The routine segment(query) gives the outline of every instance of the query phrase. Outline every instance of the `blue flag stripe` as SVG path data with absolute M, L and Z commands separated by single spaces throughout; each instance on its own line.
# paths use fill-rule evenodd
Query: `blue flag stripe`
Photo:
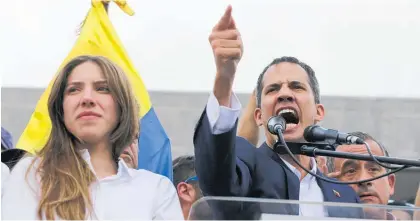
M 138 157 L 139 163 L 139 169 L 144 169 L 168 177 L 172 181 L 173 177 L 172 164 L 171 145 L 170 141 L 159 120 L 155 112 L 153 106 L 142 118 L 140 121 L 139 151 Z

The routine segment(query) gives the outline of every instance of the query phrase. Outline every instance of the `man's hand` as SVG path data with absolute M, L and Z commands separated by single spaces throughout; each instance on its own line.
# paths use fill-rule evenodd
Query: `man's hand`
M 327 175 L 328 174 L 327 159 L 325 156 L 317 156 L 316 159 L 318 169 L 325 175 Z
M 223 106 L 230 107 L 230 98 L 232 91 L 233 82 L 237 66 L 242 56 L 243 50 L 243 46 L 239 31 L 237 30 L 235 22 L 232 16 L 232 7 L 229 5 L 222 17 L 213 29 L 211 34 L 209 37 L 209 41 L 212 47 L 216 65 L 216 70 L 217 72 L 213 91 L 215 96 L 218 100 L 220 105 Z
M 256 147 L 257 147 L 259 139 L 259 127 L 256 122 L 254 118 L 254 113 L 257 106 L 256 103 L 256 89 L 254 89 L 254 90 L 242 115 L 239 120 L 238 125 L 238 130 L 237 135 L 246 139 L 247 140 Z
M 335 178 L 339 180 L 341 176 L 342 175 L 340 171 L 335 171 L 337 172 L 333 172 L 326 175 L 327 177 L 331 178 Z

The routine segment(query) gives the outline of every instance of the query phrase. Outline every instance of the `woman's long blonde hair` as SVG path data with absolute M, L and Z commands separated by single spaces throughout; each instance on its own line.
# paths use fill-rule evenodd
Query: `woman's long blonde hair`
M 110 134 L 109 140 L 112 145 L 112 150 L 113 157 L 116 163 L 123 148 L 131 144 L 139 129 L 139 108 L 129 82 L 123 71 L 109 60 L 106 58 L 98 56 L 80 56 L 71 60 L 61 71 L 58 75 L 52 87 L 48 102 L 48 110 L 52 125 L 51 132 L 46 144 L 39 153 L 40 163 L 36 170 L 41 179 L 41 197 L 39 202 L 38 215 L 39 219 L 45 218 L 49 220 L 55 219 L 57 216 L 61 219 L 70 220 L 82 220 L 87 218 L 88 213 L 92 212 L 92 203 L 90 195 L 89 187 L 96 179 L 93 173 L 75 147 L 78 142 L 77 138 L 68 131 L 64 123 L 63 108 L 64 93 L 69 75 L 70 75 L 75 67 L 86 62 L 91 62 L 99 66 L 108 84 L 111 93 L 119 109 L 119 119 L 117 125 Z

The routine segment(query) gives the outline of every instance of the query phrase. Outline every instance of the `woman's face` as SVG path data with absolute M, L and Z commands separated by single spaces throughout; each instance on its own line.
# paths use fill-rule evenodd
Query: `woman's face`
M 64 112 L 64 122 L 66 127 L 72 134 L 88 144 L 97 144 L 103 142 L 108 142 L 109 136 L 118 123 L 118 110 L 116 102 L 111 94 L 106 80 L 99 66 L 92 62 L 85 62 L 74 68 L 68 78 L 64 94 L 63 108 Z

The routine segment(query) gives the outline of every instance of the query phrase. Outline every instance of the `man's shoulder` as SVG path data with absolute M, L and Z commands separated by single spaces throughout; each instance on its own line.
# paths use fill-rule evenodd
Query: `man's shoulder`
M 245 138 L 238 136 L 236 136 L 236 146 L 237 148 L 241 148 L 243 150 L 253 152 L 256 150 L 256 147 L 247 140 Z
M 352 203 L 359 203 L 359 200 L 357 195 L 355 191 L 348 185 L 344 184 L 328 183 L 327 185 L 323 185 L 323 187 L 321 187 L 326 189 L 326 191 L 332 191 L 331 194 L 335 196 L 333 197 L 337 199 L 333 201 Z M 326 183 L 328 182 L 324 181 L 322 181 Z M 333 179 L 331 180 L 335 180 L 337 179 Z M 327 178 L 330 179 L 332 178 Z
M 238 158 L 249 166 L 254 167 L 251 165 L 255 165 L 255 159 L 256 147 L 254 146 L 245 139 L 243 137 L 237 136 L 236 137 L 235 150 L 235 154 L 237 158 Z
M 268 157 L 264 150 L 260 147 L 258 148 L 256 147 L 244 138 L 239 136 L 236 136 L 236 141 L 235 146 L 236 150 L 236 154 L 240 159 L 244 158 L 245 159 L 249 159 L 251 156 L 253 160 L 258 160 L 258 162 L 262 158 L 264 159 Z

